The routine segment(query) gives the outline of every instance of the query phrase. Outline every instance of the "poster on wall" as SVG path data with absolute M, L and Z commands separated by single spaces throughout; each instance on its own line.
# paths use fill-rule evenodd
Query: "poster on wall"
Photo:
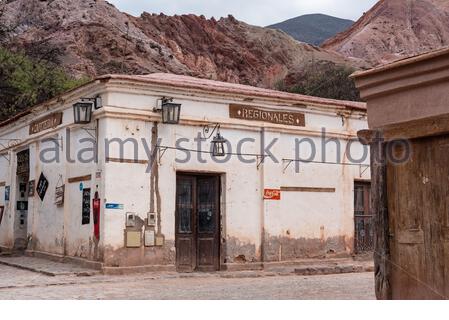
M 41 173 L 37 186 L 36 191 L 42 202 L 44 198 L 49 184 L 48 180 L 46 178 L 43 173 Z
M 10 186 L 5 186 L 5 195 L 4 199 L 5 201 L 9 201 L 10 199 Z
M 90 206 L 91 200 L 91 189 L 89 188 L 84 188 L 82 192 L 82 225 L 90 224 L 90 214 L 91 204 Z
M 1 225 L 4 211 L 4 206 L 0 206 L 0 223 Z
M 35 193 L 35 180 L 32 180 L 28 182 L 28 197 L 33 197 Z

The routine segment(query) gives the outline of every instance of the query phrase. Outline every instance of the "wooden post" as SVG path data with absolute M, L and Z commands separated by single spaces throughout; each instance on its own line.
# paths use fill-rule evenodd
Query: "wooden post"
M 358 133 L 360 141 L 364 144 L 370 144 L 371 164 L 371 212 L 374 217 L 374 229 L 375 233 L 374 240 L 375 287 L 376 296 L 378 300 L 392 299 L 392 292 L 390 283 L 391 269 L 389 234 L 389 220 L 387 190 L 387 171 L 386 144 L 384 141 L 382 132 L 377 130 L 363 130 Z

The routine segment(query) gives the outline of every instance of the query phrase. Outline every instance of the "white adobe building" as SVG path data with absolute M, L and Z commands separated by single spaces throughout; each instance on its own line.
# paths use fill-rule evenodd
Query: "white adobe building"
M 74 259 L 109 271 L 130 269 L 200 271 L 261 268 L 267 263 L 350 254 L 370 248 L 370 220 L 367 213 L 370 172 L 368 150 L 357 141 L 356 131 L 367 128 L 366 104 L 319 98 L 169 74 L 153 74 L 146 76 L 107 75 L 99 78 L 0 124 L 0 247 L 4 249 L 25 249 L 28 254 Z M 161 122 L 161 108 L 174 110 L 173 124 Z M 212 141 L 218 149 L 224 147 L 224 155 L 216 156 L 210 148 Z M 179 123 L 176 114 L 179 106 L 180 112 Z M 227 142 L 221 146 L 220 136 Z M 322 139 L 323 127 L 327 138 Z

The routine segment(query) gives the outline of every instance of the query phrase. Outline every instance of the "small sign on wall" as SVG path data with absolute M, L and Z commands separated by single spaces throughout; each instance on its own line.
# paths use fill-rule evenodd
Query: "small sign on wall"
M 55 188 L 55 201 L 54 203 L 58 206 L 62 206 L 64 203 L 64 197 L 65 189 L 65 185 L 61 185 L 61 186 Z
M 281 190 L 279 189 L 264 189 L 264 200 L 281 200 Z
M 43 173 L 41 173 L 36 190 L 38 195 L 42 202 L 44 199 L 45 195 L 48 188 L 49 183 Z
M 106 209 L 121 210 L 125 209 L 123 204 L 111 203 L 106 203 L 105 206 Z
M 91 202 L 91 189 L 89 188 L 84 188 L 82 192 L 82 225 L 90 224 L 90 220 Z
M 28 197 L 34 197 L 35 191 L 35 180 L 32 180 L 28 182 Z

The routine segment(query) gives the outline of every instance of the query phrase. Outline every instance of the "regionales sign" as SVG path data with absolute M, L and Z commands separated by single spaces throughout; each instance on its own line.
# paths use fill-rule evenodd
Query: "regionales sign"
M 54 128 L 61 124 L 63 115 L 62 112 L 57 112 L 59 113 L 54 113 L 39 119 L 31 123 L 29 129 L 29 133 L 30 135 L 38 133 L 45 130 Z
M 281 111 L 270 109 L 270 110 L 258 107 L 249 106 L 245 105 L 234 104 L 230 104 L 229 109 L 230 118 L 240 119 L 247 120 L 256 121 L 260 121 L 291 126 L 305 127 L 305 117 L 304 113 L 287 111 Z

